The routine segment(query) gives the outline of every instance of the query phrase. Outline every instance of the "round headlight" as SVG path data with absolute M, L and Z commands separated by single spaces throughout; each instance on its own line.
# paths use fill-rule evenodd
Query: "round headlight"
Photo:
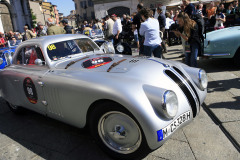
M 178 100 L 176 94 L 172 91 L 166 91 L 163 95 L 163 110 L 166 117 L 167 118 L 171 119 L 176 116 L 178 109 Z
M 208 84 L 208 80 L 207 75 L 205 71 L 201 69 L 202 70 L 199 70 L 198 78 L 199 80 L 200 88 L 201 90 L 205 90 L 206 89 Z
M 118 45 L 117 47 L 117 51 L 121 53 L 124 51 L 124 46 L 122 45 Z
M 3 59 L 1 57 L 0 59 L 0 65 L 4 64 L 3 63 Z

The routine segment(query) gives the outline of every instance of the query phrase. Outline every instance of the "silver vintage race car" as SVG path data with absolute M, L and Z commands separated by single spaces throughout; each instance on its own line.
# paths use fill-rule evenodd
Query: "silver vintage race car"
M 11 110 L 18 113 L 23 107 L 80 128 L 88 127 L 91 133 L 101 147 L 109 154 L 117 159 L 138 159 L 144 157 L 152 150 L 159 148 L 177 130 L 190 123 L 197 115 L 206 96 L 207 90 L 207 77 L 205 71 L 201 69 L 189 67 L 179 62 L 169 61 L 151 57 L 138 57 L 115 54 L 105 54 L 89 37 L 82 35 L 57 35 L 53 36 L 47 36 L 29 40 L 22 43 L 17 48 L 13 57 L 13 64 L 0 71 L 0 93 L 7 102 Z

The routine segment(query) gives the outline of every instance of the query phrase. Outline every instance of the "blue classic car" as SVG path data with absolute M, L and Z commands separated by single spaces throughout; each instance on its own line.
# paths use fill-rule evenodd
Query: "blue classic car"
M 22 41 L 23 40 L 9 40 L 8 43 L 8 47 L 0 48 L 0 69 L 6 68 L 5 67 L 10 65 L 12 62 L 12 57 L 14 53 L 16 48 Z
M 235 26 L 237 27 L 232 27 L 219 30 L 207 33 L 206 38 L 204 42 L 204 55 L 205 57 L 214 58 L 233 58 L 234 62 L 234 64 L 238 67 L 240 67 L 240 26 Z

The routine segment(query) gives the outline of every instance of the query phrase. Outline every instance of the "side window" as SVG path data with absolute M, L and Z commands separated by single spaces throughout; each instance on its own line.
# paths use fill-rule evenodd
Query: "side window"
M 22 48 L 22 50 L 18 53 L 17 58 L 17 64 L 31 65 L 35 65 L 35 60 L 38 59 L 42 59 L 40 60 L 44 61 L 44 59 L 41 49 L 38 47 L 32 46 L 29 46 Z
M 17 54 L 17 64 L 23 64 L 23 49 L 21 49 Z

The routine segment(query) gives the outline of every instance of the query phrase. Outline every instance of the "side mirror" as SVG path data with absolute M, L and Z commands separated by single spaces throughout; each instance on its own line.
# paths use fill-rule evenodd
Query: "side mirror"
M 41 66 L 42 64 L 43 66 L 43 61 L 41 59 L 37 59 L 34 61 L 35 65 Z

